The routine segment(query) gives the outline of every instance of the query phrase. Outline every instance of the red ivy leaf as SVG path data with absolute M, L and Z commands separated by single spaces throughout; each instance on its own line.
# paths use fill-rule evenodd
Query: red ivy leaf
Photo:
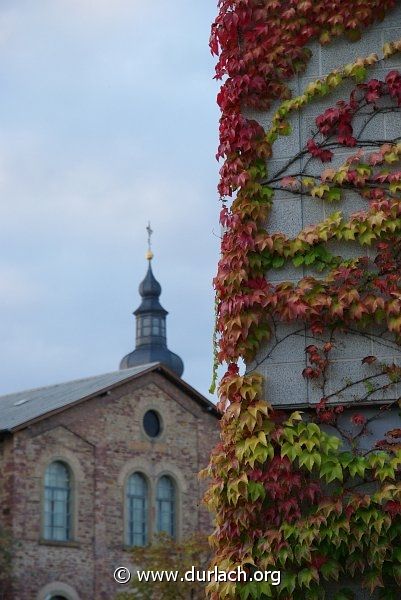
M 361 364 L 371 364 L 373 363 L 378 359 L 374 356 L 367 356 L 363 358 L 361 362 L 363 363 Z

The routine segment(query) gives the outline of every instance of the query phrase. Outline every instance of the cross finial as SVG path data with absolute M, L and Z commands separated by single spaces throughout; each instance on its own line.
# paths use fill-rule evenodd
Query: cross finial
M 150 220 L 147 225 L 146 230 L 148 234 L 148 250 L 146 254 L 146 256 L 147 260 L 151 260 L 153 257 L 154 256 L 152 251 L 151 248 L 151 237 L 153 233 L 153 230 L 151 229 Z

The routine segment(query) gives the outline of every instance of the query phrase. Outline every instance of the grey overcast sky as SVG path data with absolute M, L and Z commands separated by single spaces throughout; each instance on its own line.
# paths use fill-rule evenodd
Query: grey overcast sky
M 138 285 L 146 273 L 146 226 L 149 218 L 154 230 L 154 272 L 163 287 L 161 302 L 168 312 L 168 346 L 185 360 L 184 379 L 204 394 L 209 388 L 212 358 L 213 300 L 212 279 L 215 273 L 219 244 L 216 147 L 219 114 L 214 100 L 219 86 L 212 80 L 214 63 L 208 48 L 209 27 L 216 12 L 216 1 L 62 0 L 2 0 L 0 10 L 0 309 L 0 394 L 116 370 L 123 355 L 134 348 L 134 318 L 131 314 L 139 303 Z

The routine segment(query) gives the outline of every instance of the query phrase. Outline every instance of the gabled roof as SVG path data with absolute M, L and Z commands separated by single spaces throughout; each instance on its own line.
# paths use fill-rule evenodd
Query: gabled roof
M 179 387 L 190 396 L 207 411 L 219 416 L 215 405 L 208 400 L 188 384 L 160 363 L 150 363 L 144 365 L 91 377 L 24 391 L 16 393 L 0 396 L 0 431 L 12 431 L 22 428 L 31 422 L 68 408 L 77 403 L 106 392 L 120 385 L 152 371 L 157 371 Z

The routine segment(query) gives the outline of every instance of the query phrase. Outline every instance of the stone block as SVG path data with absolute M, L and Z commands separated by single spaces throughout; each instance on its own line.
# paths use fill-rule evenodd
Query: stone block
M 373 354 L 373 343 L 370 338 L 358 333 L 348 332 L 350 333 L 339 333 L 334 336 L 334 347 L 330 354 L 330 359 L 334 360 L 349 359 L 356 359 L 360 360 L 365 357 Z
M 295 284 L 299 281 L 300 277 L 300 269 L 293 266 L 292 261 L 288 260 L 282 268 L 276 269 L 270 269 L 266 274 L 267 280 L 277 284 L 281 282 L 294 282 Z
M 320 63 L 321 45 L 315 41 L 308 45 L 308 46 L 312 53 L 312 55 L 309 61 L 305 72 L 298 76 L 298 79 L 301 86 L 304 83 L 305 79 L 315 78 L 315 79 L 319 77 L 321 73 L 320 70 Z
M 293 363 L 281 363 L 277 364 L 270 361 L 265 361 L 258 369 L 266 379 L 265 389 L 266 391 L 266 400 L 276 406 L 295 406 L 299 404 L 305 404 L 307 401 L 307 389 L 306 382 L 301 373 L 305 367 L 305 361 L 301 361 Z
M 334 360 L 330 364 L 327 371 L 327 384 L 325 390 L 324 396 L 329 396 L 331 401 L 335 401 L 343 403 L 356 404 L 360 403 L 362 400 L 367 403 L 375 401 L 383 401 L 392 400 L 398 396 L 398 385 L 393 385 L 387 389 L 383 390 L 378 389 L 388 384 L 388 376 L 381 374 L 380 365 L 362 365 L 360 358 L 355 360 L 349 359 Z M 317 395 L 309 396 L 310 403 L 316 401 Z M 373 375 L 377 376 L 373 378 L 365 379 L 365 374 L 367 378 Z
M 303 228 L 316 224 L 322 221 L 326 217 L 325 210 L 325 202 L 318 198 L 314 198 L 303 196 L 302 199 L 302 214 Z M 330 205 L 331 208 L 334 205 Z
M 307 394 L 308 404 L 312 405 L 316 405 L 322 398 L 325 394 L 322 388 L 321 382 L 316 380 L 307 380 Z
M 300 150 L 300 145 L 299 122 L 298 114 L 294 114 L 289 120 L 292 130 L 289 136 L 280 136 L 274 143 L 272 147 L 273 154 L 273 158 L 277 159 L 295 156 Z
M 308 399 L 310 404 L 316 404 L 323 397 L 329 397 L 330 402 L 350 402 L 354 400 L 354 396 L 365 393 L 365 388 L 359 384 L 343 391 L 339 391 L 349 383 L 360 379 L 360 361 L 348 360 L 336 361 L 331 362 L 327 370 L 327 382 L 323 390 L 320 381 L 308 380 Z M 330 397 L 334 394 L 337 394 L 338 391 L 340 396 Z
M 401 7 L 399 6 L 392 12 L 391 27 L 387 27 L 382 29 L 381 33 L 382 39 L 382 45 L 393 41 L 397 41 L 401 39 Z M 385 64 L 390 66 L 393 68 L 401 68 L 401 54 L 396 54 L 388 59 Z M 390 16 L 387 18 L 390 19 Z
M 372 119 L 371 115 L 367 116 L 358 116 L 354 118 L 353 123 L 354 133 L 355 137 L 364 141 L 379 140 L 384 138 L 385 126 L 384 128 L 385 116 L 382 114 L 374 114 Z
M 325 48 L 321 55 L 321 69 L 322 73 L 328 73 L 337 68 L 353 62 L 358 58 L 366 56 L 374 52 L 381 53 L 382 43 L 381 31 L 376 27 L 365 30 L 360 40 L 356 42 L 351 42 L 347 39 L 341 38 L 336 39 L 329 47 Z
M 326 244 L 326 248 L 335 256 L 341 256 L 345 259 L 352 259 L 367 255 L 367 246 L 362 247 L 356 242 L 331 241 L 330 241 Z
M 395 407 L 388 408 L 384 406 L 378 406 L 373 408 L 365 406 L 361 406 L 357 408 L 345 410 L 343 414 L 338 417 L 338 424 L 343 431 L 345 431 L 355 438 L 357 446 L 359 451 L 365 452 L 375 446 L 376 442 L 380 440 L 386 439 L 386 435 L 390 430 L 401 426 L 401 419 L 399 415 L 399 410 Z M 368 423 L 365 430 L 361 425 L 357 425 L 352 422 L 352 417 L 357 414 L 363 415 Z M 325 431 L 331 435 L 339 435 L 333 427 L 329 426 Z M 345 440 L 343 449 L 347 450 L 351 447 Z M 369 491 L 363 485 L 364 492 Z
M 306 340 L 305 339 L 305 326 L 301 323 L 278 323 L 276 327 L 274 336 L 264 350 L 264 354 L 269 363 L 292 363 L 299 360 L 305 353 Z
M 267 222 L 267 229 L 271 232 L 281 232 L 290 237 L 294 237 L 299 233 L 302 228 L 302 205 L 299 197 L 292 197 L 294 198 L 280 199 L 276 199 L 274 202 L 274 207 L 269 216 Z
M 343 99 L 347 100 L 355 87 L 355 82 L 350 80 L 344 80 L 340 86 L 324 97 L 316 98 L 310 103 L 304 106 L 300 111 L 301 119 L 304 115 L 309 116 L 317 116 L 324 112 L 328 108 L 335 105 L 338 100 Z M 313 78 L 305 81 L 305 88 L 301 91 L 302 93 L 309 83 L 314 83 L 317 78 Z M 323 75 L 322 77 L 319 79 L 323 79 Z
M 303 149 L 306 145 L 309 139 L 316 133 L 318 129 L 316 123 L 316 118 L 317 114 L 305 114 L 305 109 L 300 116 L 300 132 L 301 148 Z M 319 136 L 316 140 L 317 144 L 321 141 Z
M 292 157 L 285 159 L 270 160 L 267 164 L 268 172 L 268 179 L 271 180 L 276 178 L 280 179 L 285 176 L 292 175 L 299 173 L 301 167 L 299 160 L 294 161 L 287 169 L 287 166 Z M 285 189 L 286 190 L 275 190 L 274 195 L 274 201 L 285 199 L 293 199 L 297 197 L 296 195 L 292 194 L 289 190 Z M 272 187 L 279 185 L 279 181 L 271 183 Z
M 386 114 L 385 117 L 385 136 L 387 140 L 392 140 L 396 138 L 401 138 L 401 115 L 399 111 L 398 112 Z
M 394 333 L 386 331 L 383 331 L 378 329 L 372 333 L 372 354 L 375 356 L 392 356 L 396 357 L 398 364 L 399 360 L 401 363 L 401 346 L 396 343 Z

